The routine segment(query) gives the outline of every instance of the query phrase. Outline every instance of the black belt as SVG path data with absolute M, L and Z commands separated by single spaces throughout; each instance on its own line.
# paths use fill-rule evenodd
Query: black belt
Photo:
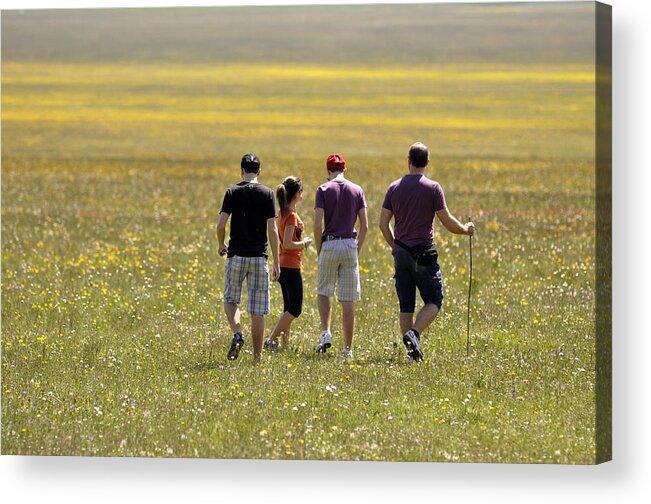
M 322 242 L 326 242 L 334 240 L 341 240 L 348 239 L 352 239 L 355 237 L 342 237 L 331 235 L 323 235 L 322 238 Z

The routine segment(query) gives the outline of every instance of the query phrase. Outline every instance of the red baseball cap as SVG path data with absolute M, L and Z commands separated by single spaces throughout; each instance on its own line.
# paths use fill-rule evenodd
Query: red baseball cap
M 336 153 L 333 153 L 328 156 L 326 164 L 327 169 L 330 171 L 343 170 L 346 166 L 346 162 L 344 158 L 340 155 Z

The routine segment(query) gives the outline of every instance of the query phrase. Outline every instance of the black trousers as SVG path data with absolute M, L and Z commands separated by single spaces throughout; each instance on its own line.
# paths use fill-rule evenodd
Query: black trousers
M 288 312 L 295 317 L 299 317 L 302 311 L 303 293 L 303 283 L 300 269 L 280 267 L 281 273 L 278 281 L 279 281 L 282 291 L 284 306 L 284 312 Z

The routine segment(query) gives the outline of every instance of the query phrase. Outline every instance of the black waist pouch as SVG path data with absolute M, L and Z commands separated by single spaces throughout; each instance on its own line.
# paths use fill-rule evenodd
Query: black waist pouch
M 412 247 L 407 246 L 399 240 L 395 239 L 394 240 L 396 244 L 409 252 L 418 265 L 423 266 L 428 266 L 434 264 L 438 259 L 438 252 L 435 244 L 427 245 L 428 246 L 419 245 Z

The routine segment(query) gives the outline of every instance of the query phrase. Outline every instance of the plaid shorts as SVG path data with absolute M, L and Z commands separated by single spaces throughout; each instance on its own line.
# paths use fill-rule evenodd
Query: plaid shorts
M 323 243 L 318 259 L 318 283 L 317 294 L 330 297 L 334 296 L 336 283 L 338 283 L 338 293 L 337 297 L 339 301 L 359 301 L 361 297 L 361 291 L 359 273 L 357 243 L 355 239 L 332 240 Z
M 246 277 L 248 298 L 247 309 L 249 313 L 259 315 L 265 315 L 269 313 L 270 304 L 269 295 L 269 272 L 267 258 L 263 257 L 242 257 L 234 255 L 226 260 L 225 276 L 224 302 L 238 304 L 241 302 L 243 282 Z

